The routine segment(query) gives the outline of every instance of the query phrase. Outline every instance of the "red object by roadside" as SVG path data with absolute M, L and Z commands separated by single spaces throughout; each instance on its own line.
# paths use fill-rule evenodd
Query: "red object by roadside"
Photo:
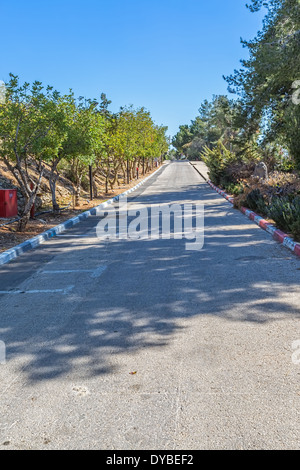
M 0 192 L 0 217 L 5 218 L 7 218 L 16 217 L 18 214 L 17 193 L 17 189 L 1 189 Z

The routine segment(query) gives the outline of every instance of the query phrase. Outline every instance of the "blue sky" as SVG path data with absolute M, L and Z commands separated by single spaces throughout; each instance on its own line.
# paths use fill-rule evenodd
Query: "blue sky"
M 262 24 L 263 13 L 252 14 L 245 6 L 246 0 L 21 0 L 8 1 L 0 0 L 1 30 L 2 43 L 0 67 L 0 80 L 7 80 L 10 72 L 19 75 L 21 82 L 39 80 L 63 93 L 72 88 L 76 96 L 98 99 L 103 91 L 112 102 L 111 110 L 116 111 L 122 106 L 132 104 L 136 107 L 143 106 L 149 110 L 155 122 L 169 127 L 168 135 L 175 135 L 180 124 L 188 124 L 198 113 L 198 108 L 204 99 L 210 100 L 214 94 L 227 94 L 227 85 L 221 76 L 230 74 L 240 66 L 240 59 L 247 56 L 247 52 L 240 43 L 240 38 L 253 39 Z

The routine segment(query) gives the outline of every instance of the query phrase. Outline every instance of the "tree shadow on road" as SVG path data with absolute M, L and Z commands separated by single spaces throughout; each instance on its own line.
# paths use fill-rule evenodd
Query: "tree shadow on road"
M 73 289 L 62 295 L 47 294 L 37 297 L 30 293 L 2 297 L 0 338 L 7 344 L 8 360 L 16 360 L 24 354 L 27 358 L 21 369 L 32 382 L 48 380 L 79 370 L 88 377 L 116 373 L 118 369 L 118 356 L 147 349 L 159 348 L 162 353 L 175 338 L 189 328 L 189 319 L 203 317 L 222 318 L 222 321 L 252 323 L 258 325 L 300 317 L 299 294 L 300 275 L 298 259 L 287 250 L 271 240 L 270 236 L 229 206 L 224 204 L 213 192 L 205 190 L 201 200 L 207 202 L 205 242 L 201 251 L 187 251 L 184 240 L 123 240 L 102 242 L 95 240 L 93 244 L 85 244 L 77 239 L 48 242 L 41 252 L 53 249 L 52 258 L 58 267 L 67 247 L 71 250 L 73 258 L 89 259 L 95 268 L 104 263 L 108 266 L 100 278 L 92 278 L 89 273 L 83 273 L 80 279 L 72 280 L 67 274 L 57 280 L 57 285 L 66 286 L 75 282 Z M 33 261 L 27 253 L 23 258 L 23 269 Z M 2 276 L 14 270 L 14 262 L 2 271 Z M 38 277 L 27 280 L 31 289 L 33 284 L 42 281 Z M 171 191 L 168 200 L 175 201 L 179 194 Z M 46 263 L 51 259 L 44 253 Z M 192 193 L 200 188 L 193 186 Z M 31 294 L 32 304 L 27 299 Z

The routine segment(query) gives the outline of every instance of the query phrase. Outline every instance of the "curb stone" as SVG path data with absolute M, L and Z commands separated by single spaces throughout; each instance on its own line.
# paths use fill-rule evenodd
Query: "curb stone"
M 300 243 L 295 242 L 293 239 L 273 225 L 265 220 L 265 219 L 254 212 L 244 207 L 241 207 L 240 211 L 248 218 L 256 223 L 260 227 L 266 231 L 271 234 L 274 240 L 280 243 L 289 249 L 298 256 L 300 257 Z M 222 190 L 216 186 L 209 180 L 207 182 L 211 188 L 215 190 L 233 205 L 235 199 L 229 196 Z
M 207 182 L 207 178 L 203 175 L 197 167 L 197 166 L 191 163 L 191 164 L 195 170 L 199 173 L 202 178 Z
M 149 179 L 159 172 L 168 161 L 167 161 L 150 175 L 133 187 L 118 195 L 76 216 L 28 240 L 4 252 L 0 253 L 0 266 L 5 264 L 16 258 L 22 254 L 37 247 L 38 246 L 51 238 L 61 233 L 93 215 L 97 215 L 98 212 L 114 202 L 119 200 L 119 198 L 132 192 L 145 183 Z

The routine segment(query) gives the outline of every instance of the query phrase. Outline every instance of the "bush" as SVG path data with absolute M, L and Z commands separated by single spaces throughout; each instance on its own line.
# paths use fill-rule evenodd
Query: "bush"
M 298 195 L 292 199 L 287 196 L 281 198 L 277 197 L 273 198 L 272 202 L 268 209 L 268 213 L 269 217 L 273 219 L 277 227 L 283 230 L 291 233 L 296 240 L 300 240 L 300 198 Z
M 250 177 L 253 173 L 255 166 L 255 161 L 251 161 L 241 153 L 239 155 L 228 150 L 222 142 L 218 141 L 217 145 L 213 149 L 205 148 L 201 155 L 202 159 L 206 164 L 209 170 L 209 177 L 213 183 L 226 189 L 229 188 L 232 194 L 240 194 L 241 185 L 241 181 Z
M 274 169 L 278 171 L 283 172 L 290 173 L 295 170 L 296 167 L 295 162 L 292 158 L 284 157 L 283 157 L 279 160 L 278 160 L 274 166 Z
M 224 186 L 227 193 L 231 194 L 232 195 L 236 196 L 243 193 L 244 189 L 244 187 L 242 183 L 229 183 Z
M 253 211 L 257 211 L 263 214 L 267 214 L 267 207 L 265 201 L 265 200 L 259 189 L 254 189 L 248 194 L 247 194 L 245 202 L 246 207 Z
M 300 241 L 300 218 L 298 215 L 298 218 L 292 223 L 291 228 L 291 232 L 296 241 Z
M 282 198 L 276 197 L 274 197 L 271 204 L 269 205 L 268 210 L 268 215 L 275 223 L 277 227 L 283 230 L 285 230 L 286 224 L 284 216 L 284 211 L 289 203 L 288 198 L 286 197 Z
M 236 158 L 234 154 L 232 153 L 219 141 L 216 146 L 212 149 L 207 148 L 206 146 L 201 156 L 204 162 L 207 166 L 209 170 L 209 176 L 212 182 L 217 185 L 222 185 L 231 183 L 235 182 L 233 180 L 226 178 L 226 169 Z

